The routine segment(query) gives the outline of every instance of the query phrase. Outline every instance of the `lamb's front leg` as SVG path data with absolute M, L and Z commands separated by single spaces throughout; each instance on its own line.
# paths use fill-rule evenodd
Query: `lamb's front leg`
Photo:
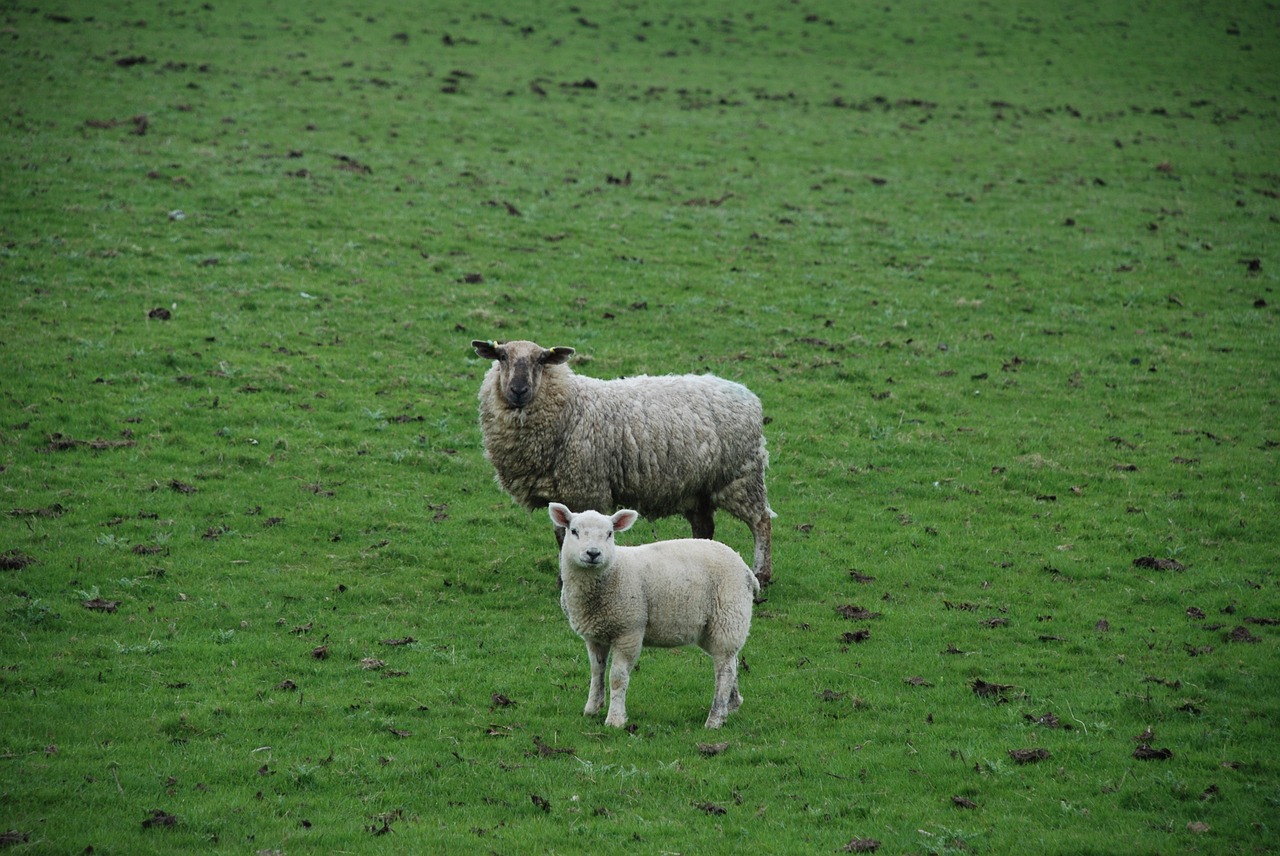
M 626 723 L 626 695 L 630 674 L 641 652 L 643 641 L 643 634 L 616 639 L 612 648 L 612 663 L 610 675 L 610 702 L 605 724 L 612 727 L 623 727 Z
M 609 652 L 609 645 L 585 639 L 589 658 L 591 672 L 589 695 L 584 711 L 584 715 L 593 715 L 599 712 L 603 705 L 605 696 L 604 687 L 604 677 L 605 667 Z

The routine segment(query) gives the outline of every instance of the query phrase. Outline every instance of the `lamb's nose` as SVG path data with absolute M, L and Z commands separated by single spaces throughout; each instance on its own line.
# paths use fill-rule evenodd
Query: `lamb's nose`
M 600 548 L 590 548 L 584 552 L 589 562 L 594 563 L 598 562 L 601 554 Z

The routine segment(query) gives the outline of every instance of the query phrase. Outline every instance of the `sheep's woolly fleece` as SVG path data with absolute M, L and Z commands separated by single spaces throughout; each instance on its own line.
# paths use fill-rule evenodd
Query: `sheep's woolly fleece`
M 763 480 L 767 457 L 762 429 L 763 415 L 759 399 L 743 385 L 709 375 L 641 376 L 607 381 L 575 374 L 564 362 L 573 351 L 568 348 L 545 349 L 531 342 L 509 342 L 504 345 L 475 341 L 476 353 L 496 360 L 482 381 L 479 402 L 486 457 L 494 465 L 499 483 L 517 502 L 529 509 L 543 508 L 553 500 L 576 510 L 610 511 L 626 506 L 651 519 L 682 513 L 690 519 L 697 537 L 712 537 L 712 513 L 718 506 L 748 524 L 756 539 L 756 573 L 765 581 L 771 571 L 769 548 L 771 516 Z

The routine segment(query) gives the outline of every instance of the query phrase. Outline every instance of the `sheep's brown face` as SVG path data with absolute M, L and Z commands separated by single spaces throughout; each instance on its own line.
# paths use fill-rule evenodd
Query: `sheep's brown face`
M 498 361 L 498 387 L 501 398 L 512 408 L 521 409 L 534 400 L 545 366 L 562 364 L 574 353 L 574 349 L 565 347 L 545 349 L 535 343 L 527 341 L 513 341 L 501 345 L 476 339 L 472 344 L 478 356 Z

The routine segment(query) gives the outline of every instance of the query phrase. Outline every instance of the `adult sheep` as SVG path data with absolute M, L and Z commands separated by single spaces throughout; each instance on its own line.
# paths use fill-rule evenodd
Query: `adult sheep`
M 533 511 L 555 501 L 574 508 L 609 512 L 626 506 L 651 519 L 680 514 L 688 518 L 694 538 L 713 539 L 715 510 L 719 507 L 746 523 L 754 538 L 754 573 L 762 584 L 772 580 L 771 519 L 764 478 L 767 463 L 761 402 L 746 386 L 710 375 L 640 376 L 607 381 L 575 374 L 566 363 L 575 350 L 567 347 L 544 348 L 530 341 L 495 342 L 476 340 L 471 343 L 479 356 L 495 361 L 480 384 L 479 409 L 486 457 L 494 466 L 499 484 L 520 504 Z

